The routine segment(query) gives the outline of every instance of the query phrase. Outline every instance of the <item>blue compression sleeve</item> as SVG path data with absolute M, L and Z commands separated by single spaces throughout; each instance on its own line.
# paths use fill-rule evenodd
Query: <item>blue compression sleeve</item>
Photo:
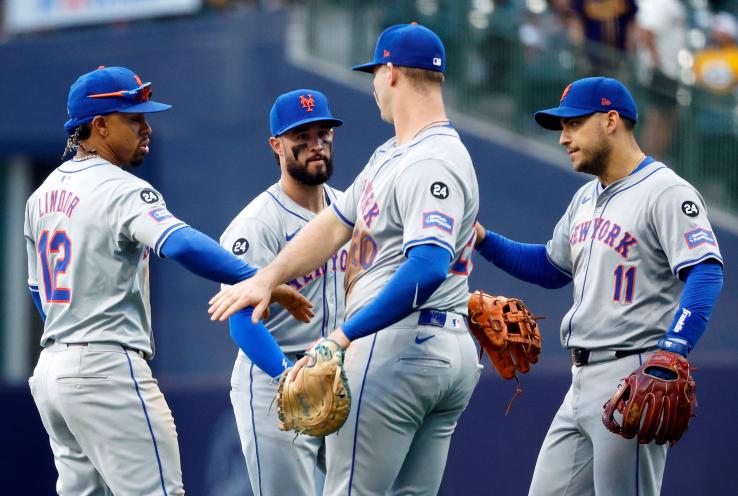
M 42 305 L 38 288 L 33 288 L 29 287 L 30 294 L 39 313 L 43 321 L 45 322 L 46 316 L 44 311 Z
M 705 330 L 723 283 L 723 270 L 721 265 L 712 258 L 693 266 L 686 268 L 681 271 L 684 276 L 685 282 L 678 309 L 671 325 L 664 338 L 659 341 L 659 348 L 679 353 L 685 356 L 693 349 Z
M 508 239 L 487 229 L 485 239 L 475 248 L 484 258 L 503 270 L 517 278 L 527 282 L 536 284 L 549 289 L 561 288 L 571 282 L 571 277 L 558 270 L 547 257 L 545 245 L 520 243 Z
M 352 340 L 374 333 L 399 321 L 425 302 L 445 280 L 451 259 L 450 253 L 440 246 L 425 244 L 412 247 L 408 253 L 408 258 L 398 269 L 374 300 L 341 326 L 346 336 Z
M 228 284 L 234 284 L 253 276 L 257 270 L 222 248 L 217 242 L 200 232 L 190 227 L 184 227 L 173 232 L 165 241 L 160 250 L 163 257 L 174 259 L 194 274 L 218 282 Z
M 253 307 L 248 307 L 237 312 L 229 318 L 230 334 L 239 347 L 253 363 L 270 376 L 276 378 L 287 368 L 294 364 L 286 357 L 272 336 L 261 321 L 257 324 L 252 324 Z

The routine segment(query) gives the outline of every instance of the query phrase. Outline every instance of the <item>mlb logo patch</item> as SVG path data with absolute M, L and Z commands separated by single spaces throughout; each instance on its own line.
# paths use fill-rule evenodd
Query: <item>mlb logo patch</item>
M 689 249 L 692 249 L 703 244 L 708 244 L 716 247 L 716 241 L 713 233 L 710 231 L 703 228 L 698 228 L 691 231 L 684 233 L 684 237 Z
M 157 207 L 147 213 L 158 223 L 159 223 L 174 216 L 165 208 L 163 207 Z
M 442 61 L 441 58 L 433 58 L 433 60 L 432 62 L 434 66 L 439 67 L 442 65 Z
M 430 211 L 428 212 L 423 212 L 423 228 L 425 229 L 436 228 L 448 233 L 451 234 L 454 226 L 454 219 L 451 217 L 439 211 Z

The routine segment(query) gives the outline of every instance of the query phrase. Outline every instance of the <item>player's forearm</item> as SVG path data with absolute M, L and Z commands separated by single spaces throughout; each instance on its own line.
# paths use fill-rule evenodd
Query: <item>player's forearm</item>
M 253 309 L 249 307 L 232 315 L 229 320 L 231 337 L 237 343 L 239 347 L 256 366 L 272 377 L 278 377 L 284 370 L 292 365 L 272 336 L 261 322 L 254 324 L 251 319 Z
M 659 347 L 665 350 L 677 352 L 685 356 L 693 349 L 705 330 L 723 283 L 723 273 L 722 266 L 714 260 L 708 260 L 687 269 L 685 284 L 677 311 L 672 323 L 664 338 L 659 341 Z
M 352 340 L 371 334 L 398 322 L 426 302 L 445 280 L 451 259 L 450 252 L 436 245 L 419 245 L 410 250 L 408 259 L 398 269 L 376 298 L 345 323 L 342 327 L 345 337 Z
M 326 209 L 308 223 L 285 247 L 272 262 L 259 272 L 258 277 L 273 288 L 279 284 L 284 283 L 310 272 L 323 265 L 338 249 L 350 239 L 351 233 L 350 229 L 341 222 L 330 209 Z
M 44 322 L 46 321 L 46 315 L 43 309 L 41 301 L 39 292 L 37 287 L 30 287 L 29 285 L 29 290 L 34 303 L 38 310 L 41 317 Z
M 190 227 L 184 227 L 176 231 L 169 236 L 161 247 L 161 253 L 164 257 L 174 259 L 194 274 L 220 283 L 231 284 L 237 283 L 252 276 L 256 273 L 256 269 L 250 266 L 221 247 L 218 243 L 202 233 Z
M 476 247 L 477 251 L 487 260 L 508 273 L 519 279 L 550 289 L 560 288 L 568 284 L 572 279 L 556 268 L 547 257 L 545 245 L 539 244 L 530 244 L 515 242 L 491 231 L 486 231 L 484 238 Z

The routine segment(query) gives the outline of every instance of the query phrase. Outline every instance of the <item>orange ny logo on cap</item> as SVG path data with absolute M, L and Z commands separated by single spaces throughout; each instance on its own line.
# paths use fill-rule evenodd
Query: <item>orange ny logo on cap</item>
M 561 96 L 560 101 L 564 101 L 563 100 L 567 95 L 573 83 L 570 83 L 564 90 Z
M 612 102 L 608 99 L 603 97 L 602 99 L 601 97 L 601 105 L 606 106 L 612 105 Z
M 300 96 L 300 104 L 303 108 L 307 109 L 307 112 L 312 112 L 315 105 L 315 103 L 312 94 L 308 94 L 307 96 L 303 95 Z
M 390 56 L 390 51 L 386 49 L 384 49 L 383 53 L 383 57 L 385 57 L 385 58 Z

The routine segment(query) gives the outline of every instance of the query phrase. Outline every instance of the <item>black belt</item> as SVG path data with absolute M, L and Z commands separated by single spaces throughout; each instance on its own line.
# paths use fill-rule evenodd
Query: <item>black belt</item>
M 645 353 L 653 350 L 655 347 L 631 350 L 590 350 L 582 348 L 572 348 L 571 351 L 572 361 L 575 366 L 580 367 L 585 365 L 619 359 L 627 356 Z

